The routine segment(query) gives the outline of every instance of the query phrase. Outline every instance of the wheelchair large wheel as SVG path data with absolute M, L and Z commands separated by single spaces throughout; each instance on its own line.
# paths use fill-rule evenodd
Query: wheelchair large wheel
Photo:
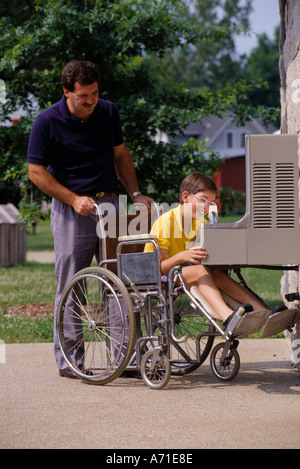
M 173 306 L 175 327 L 175 336 L 178 338 L 185 337 L 185 342 L 178 343 L 170 337 L 170 356 L 172 368 L 172 374 L 177 375 L 181 375 L 189 373 L 198 368 L 205 360 L 208 356 L 214 343 L 214 336 L 210 335 L 215 331 L 213 325 L 209 324 L 206 319 L 199 310 L 192 307 L 189 298 L 185 295 L 180 295 L 175 301 Z
M 235 346 L 233 345 L 230 347 L 225 356 L 223 356 L 223 353 L 225 345 L 224 343 L 218 343 L 214 348 L 211 353 L 210 360 L 211 368 L 216 377 L 222 381 L 229 381 L 235 378 L 239 371 L 240 367 L 240 358 Z
M 124 370 L 133 352 L 135 340 L 135 323 L 132 302 L 127 290 L 119 278 L 107 269 L 98 267 L 90 267 L 80 271 L 72 278 L 63 291 L 58 310 L 56 327 L 61 350 L 68 365 L 77 377 L 90 384 L 106 384 L 118 377 Z

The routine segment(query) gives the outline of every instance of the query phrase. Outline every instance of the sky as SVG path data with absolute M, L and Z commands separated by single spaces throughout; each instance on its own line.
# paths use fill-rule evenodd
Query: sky
M 257 46 L 257 41 L 256 34 L 266 33 L 269 38 L 273 40 L 275 27 L 279 25 L 280 21 L 279 6 L 279 0 L 252 0 L 253 11 L 250 16 L 250 26 L 251 32 L 250 36 L 244 35 L 239 36 L 236 43 L 236 49 L 239 54 L 248 54 L 253 48 Z

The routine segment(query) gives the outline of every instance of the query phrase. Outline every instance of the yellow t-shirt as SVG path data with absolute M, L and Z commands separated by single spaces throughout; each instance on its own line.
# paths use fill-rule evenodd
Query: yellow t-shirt
M 170 258 L 179 252 L 183 251 L 189 247 L 187 243 L 195 242 L 200 233 L 200 224 L 205 222 L 205 220 L 193 220 L 187 234 L 186 233 L 182 224 L 182 216 L 181 205 L 179 205 L 174 209 L 172 209 L 165 213 L 156 220 L 151 230 L 151 234 L 157 235 L 156 241 L 160 249 L 164 249 L 167 250 L 167 258 Z M 155 249 L 152 243 L 147 243 L 144 252 L 149 252 Z

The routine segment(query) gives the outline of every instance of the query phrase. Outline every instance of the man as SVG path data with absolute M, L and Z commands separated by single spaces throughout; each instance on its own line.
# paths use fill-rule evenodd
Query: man
M 90 266 L 93 256 L 98 253 L 99 240 L 96 233 L 96 217 L 94 203 L 110 203 L 118 208 L 119 199 L 114 193 L 118 177 L 134 202 L 147 204 L 152 199 L 140 193 L 131 156 L 124 142 L 118 109 L 112 102 L 99 99 L 99 74 L 94 64 L 86 61 L 72 61 L 65 66 L 62 73 L 63 96 L 61 100 L 40 113 L 33 125 L 28 146 L 28 167 L 30 179 L 44 192 L 53 198 L 51 212 L 51 226 L 54 239 L 56 265 L 55 269 L 58 286 L 55 301 L 55 316 L 63 289 L 74 274 L 83 268 Z M 60 376 L 75 377 L 69 369 L 61 353 L 54 327 L 54 342 L 55 354 Z

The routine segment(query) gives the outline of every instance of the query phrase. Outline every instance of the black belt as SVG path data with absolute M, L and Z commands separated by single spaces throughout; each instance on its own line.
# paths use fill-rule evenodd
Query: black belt
M 100 191 L 96 193 L 78 193 L 78 195 L 83 196 L 92 197 L 96 197 L 101 198 L 107 196 L 109 196 L 110 197 L 114 195 L 114 192 L 106 192 Z

